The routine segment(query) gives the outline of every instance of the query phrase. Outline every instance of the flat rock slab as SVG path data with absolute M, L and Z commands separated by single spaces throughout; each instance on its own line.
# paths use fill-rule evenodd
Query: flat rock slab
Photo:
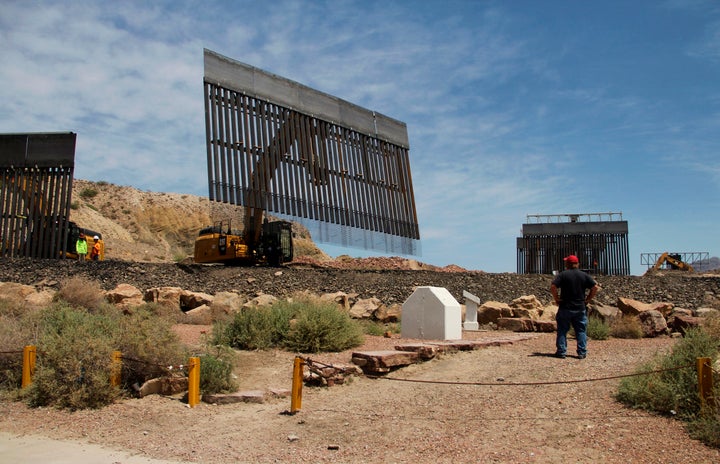
M 352 352 L 352 362 L 360 367 L 366 373 L 388 373 L 391 369 L 405 366 L 419 362 L 420 358 L 417 352 L 394 350 L 387 350 L 383 351 Z
M 412 352 L 416 352 L 421 360 L 427 360 L 431 359 L 435 357 L 439 351 L 439 347 L 435 345 L 422 343 L 407 343 L 394 346 L 395 350 Z
M 245 403 L 264 403 L 265 399 L 265 392 L 260 390 L 254 390 L 250 391 L 242 391 L 229 394 L 206 394 L 202 396 L 202 401 L 206 403 L 222 405 L 226 404 Z

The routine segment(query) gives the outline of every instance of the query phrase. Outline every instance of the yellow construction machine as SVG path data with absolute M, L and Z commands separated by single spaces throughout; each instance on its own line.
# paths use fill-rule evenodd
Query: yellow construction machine
M 230 221 L 224 222 L 217 222 L 212 226 L 201 229 L 195 242 L 194 253 L 194 262 L 199 263 L 222 263 L 228 265 L 254 265 L 261 264 L 277 266 L 293 260 L 292 224 L 286 221 L 264 221 L 258 225 L 251 215 L 245 222 L 245 226 L 242 231 L 233 229 Z
M 694 272 L 694 268 L 689 264 L 681 260 L 681 256 L 677 254 L 671 254 L 665 251 L 658 259 L 652 269 L 655 270 L 659 270 L 665 266 L 669 266 L 670 269 L 677 270 L 681 270 L 689 272 Z

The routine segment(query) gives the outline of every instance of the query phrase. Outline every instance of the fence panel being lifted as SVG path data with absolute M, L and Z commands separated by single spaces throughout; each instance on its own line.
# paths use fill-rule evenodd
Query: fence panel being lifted
M 407 128 L 404 123 L 205 49 L 205 71 L 204 82 L 209 196 L 210 200 L 244 206 L 251 211 L 270 212 L 301 222 L 313 231 L 313 237 L 319 241 L 406 254 L 418 254 L 419 230 L 410 170 Z

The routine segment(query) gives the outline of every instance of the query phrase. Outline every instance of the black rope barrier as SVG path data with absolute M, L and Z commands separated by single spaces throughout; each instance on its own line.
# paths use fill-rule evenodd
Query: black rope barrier
M 366 375 L 366 377 L 373 379 L 379 379 L 415 383 L 455 385 L 490 386 L 530 386 L 553 385 L 581 383 L 599 381 L 603 381 L 629 377 L 647 375 L 695 367 L 695 364 L 680 366 L 669 368 L 630 374 L 625 374 L 588 379 L 582 379 L 558 381 L 528 382 L 466 382 L 416 379 L 411 379 L 382 376 Z

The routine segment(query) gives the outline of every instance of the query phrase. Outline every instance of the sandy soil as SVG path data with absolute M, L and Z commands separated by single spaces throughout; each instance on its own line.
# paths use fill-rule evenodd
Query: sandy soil
M 33 435 L 99 444 L 149 458 L 206 463 L 341 462 L 453 463 L 464 462 L 516 462 L 703 463 L 720 462 L 720 452 L 688 438 L 680 421 L 626 408 L 612 399 L 621 375 L 631 373 L 636 365 L 673 345 L 672 338 L 592 341 L 589 358 L 553 359 L 554 334 L 539 334 L 533 338 L 474 351 L 445 354 L 433 360 L 399 369 L 380 379 L 356 377 L 342 386 L 303 388 L 302 409 L 295 415 L 282 414 L 290 408 L 290 398 L 269 398 L 262 404 L 214 405 L 203 403 L 191 409 L 178 398 L 152 396 L 142 399 L 128 399 L 103 409 L 71 413 L 52 409 L 29 409 L 21 403 L 0 403 L 0 431 L 18 435 Z M 278 351 L 240 353 L 236 370 L 242 390 L 279 388 L 290 389 L 294 354 Z M 341 353 L 317 356 L 312 359 L 329 363 L 349 362 L 352 351 L 386 349 L 398 342 L 395 338 L 369 337 L 364 347 Z M 188 343 L 199 342 L 202 327 L 178 327 Z M 514 335 L 500 332 L 465 333 L 464 338 L 496 338 Z

